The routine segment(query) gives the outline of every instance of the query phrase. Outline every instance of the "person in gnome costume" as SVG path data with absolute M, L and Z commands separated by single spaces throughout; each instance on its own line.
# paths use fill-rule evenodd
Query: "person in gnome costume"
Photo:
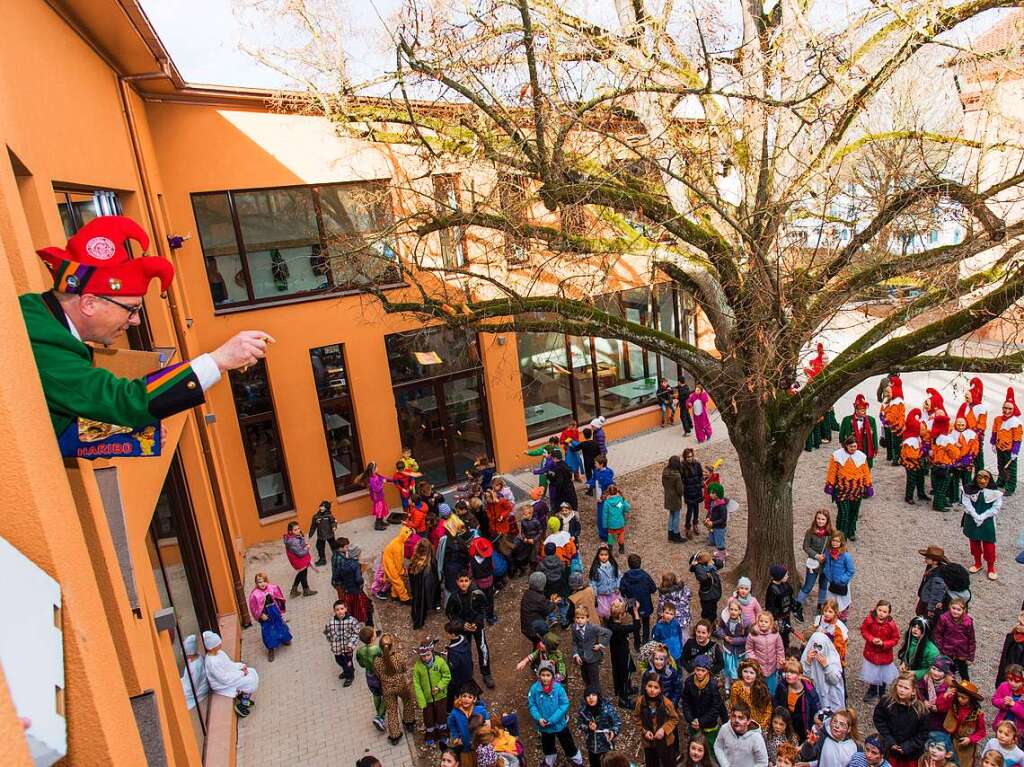
M 1005 496 L 1012 496 L 1016 489 L 1017 477 L 1017 456 L 1021 445 L 1022 431 L 1021 411 L 1016 404 L 1014 391 L 1011 386 L 1007 391 L 1001 414 L 995 418 L 990 442 L 996 449 L 998 474 L 997 487 L 1003 490 Z
M 934 388 L 926 388 L 926 397 L 923 403 L 923 421 L 927 430 L 930 433 L 933 418 L 939 414 L 947 414 L 944 405 L 944 400 L 941 394 Z
M 960 456 L 957 439 L 951 434 L 950 419 L 943 411 L 933 417 L 930 431 L 931 437 L 931 478 L 933 509 L 939 511 L 949 511 L 951 503 L 958 503 L 960 498 L 960 488 L 952 486 L 955 467 Z
M 858 447 L 855 436 L 850 434 L 842 442 L 842 447 L 834 451 L 829 461 L 824 492 L 833 498 L 838 508 L 836 528 L 844 534 L 849 541 L 856 541 L 856 528 L 862 498 L 871 498 L 874 493 L 870 468 L 867 457 Z
M 984 457 L 985 432 L 988 424 L 988 409 L 983 402 L 983 383 L 980 378 L 975 377 L 970 380 L 968 389 L 965 393 L 965 401 L 961 405 L 957 413 L 957 418 L 964 418 L 967 428 L 975 432 L 978 442 L 981 447 L 974 461 L 974 472 L 980 471 L 985 468 Z
M 862 394 L 858 393 L 855 398 L 853 415 L 844 417 L 840 426 L 839 435 L 840 444 L 844 445 L 848 436 L 854 436 L 859 450 L 867 456 L 867 464 L 869 468 L 873 468 L 873 460 L 878 450 L 878 430 L 875 418 L 867 415 L 868 402 Z
M 954 429 L 952 435 L 957 442 L 957 459 L 954 466 L 952 486 L 958 486 L 961 491 L 966 491 L 975 474 L 975 463 L 981 447 L 977 433 L 968 427 L 966 418 L 958 416 L 953 423 Z
M 139 325 L 144 296 L 152 279 L 159 279 L 162 292 L 167 290 L 175 272 L 169 260 L 155 256 L 131 258 L 125 244 L 127 240 L 136 240 L 144 251 L 149 245 L 149 237 L 137 223 L 124 216 L 104 216 L 93 219 L 68 240 L 65 249 L 50 247 L 37 251 L 52 275 L 53 288 L 45 293 L 20 295 L 19 300 L 55 433 L 59 436 L 69 428 L 77 428 L 78 417 L 139 429 L 204 402 L 204 392 L 219 381 L 223 372 L 251 365 L 265 356 L 267 344 L 274 341 L 262 331 L 243 331 L 212 352 L 159 369 L 135 380 L 121 378 L 92 364 L 93 351 L 85 342 L 110 346 L 129 327 Z
M 831 435 L 833 431 L 838 430 L 839 426 L 835 414 L 834 408 L 830 408 L 816 424 L 817 437 L 818 445 L 831 442 Z M 816 346 L 816 356 L 810 359 L 804 369 L 808 383 L 821 373 L 827 365 L 827 359 L 824 346 L 820 341 Z
M 886 459 L 894 466 L 899 465 L 901 440 L 905 422 L 906 407 L 904 403 L 902 381 L 899 376 L 892 376 L 888 380 L 883 396 L 883 401 L 880 411 L 880 416 L 883 426 L 883 436 L 886 449 Z
M 904 467 L 906 475 L 905 502 L 913 505 L 915 489 L 919 500 L 928 501 L 932 499 L 925 493 L 925 474 L 927 470 L 927 455 L 925 443 L 922 437 L 923 427 L 920 408 L 913 408 L 907 415 L 901 441 L 900 457 L 899 462 Z
M 886 448 L 886 460 L 894 466 L 899 466 L 899 451 L 906 415 L 906 405 L 903 401 L 903 380 L 898 376 L 890 376 L 886 384 L 882 397 L 882 408 L 878 415 L 882 420 L 882 433 Z

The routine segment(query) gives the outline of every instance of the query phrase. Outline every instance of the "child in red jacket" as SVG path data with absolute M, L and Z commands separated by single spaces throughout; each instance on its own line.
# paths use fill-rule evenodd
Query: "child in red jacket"
M 900 629 L 892 616 L 891 603 L 881 599 L 861 624 L 860 631 L 865 643 L 863 651 L 864 661 L 860 679 L 869 685 L 864 697 L 865 702 L 880 700 L 885 693 L 886 687 L 896 679 L 899 673 L 894 661 L 894 648 L 899 644 L 901 637 Z

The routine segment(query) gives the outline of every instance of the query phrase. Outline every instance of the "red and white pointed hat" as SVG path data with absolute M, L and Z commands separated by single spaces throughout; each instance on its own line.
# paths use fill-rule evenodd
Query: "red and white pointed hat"
M 68 240 L 65 248 L 49 247 L 37 251 L 53 276 L 53 289 L 62 293 L 114 296 L 142 296 L 147 292 L 150 281 L 155 278 L 160 280 L 161 290 L 166 291 L 174 276 L 174 267 L 167 259 L 157 256 L 142 256 L 132 259 L 124 243 L 129 240 L 137 241 L 143 251 L 149 247 L 150 240 L 145 231 L 132 219 L 122 216 L 102 216 L 90 221 Z
M 905 421 L 905 425 L 902 437 L 904 440 L 913 437 L 920 437 L 921 433 L 921 419 L 922 413 L 919 408 L 913 408 L 908 413 Z
M 1013 416 L 1020 416 L 1021 412 L 1015 400 L 1015 395 L 1014 391 L 1012 387 L 1008 387 L 1006 397 L 1004 404 L 1008 403 L 1013 406 Z

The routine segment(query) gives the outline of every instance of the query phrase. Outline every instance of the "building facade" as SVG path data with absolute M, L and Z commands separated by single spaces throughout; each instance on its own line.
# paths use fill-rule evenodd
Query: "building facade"
M 61 608 L 54 617 L 64 641 L 63 685 L 54 690 L 54 711 L 66 721 L 68 764 L 233 764 L 235 726 L 229 700 L 212 697 L 196 702 L 183 639 L 206 629 L 220 630 L 229 653 L 237 652 L 246 616 L 240 578 L 244 549 L 257 542 L 278 540 L 291 519 L 306 526 L 320 500 L 331 497 L 341 519 L 369 513 L 370 502 L 355 479 L 370 461 L 389 475 L 404 445 L 412 449 L 428 479 L 441 486 L 458 482 L 476 458 L 488 454 L 504 472 L 531 464 L 524 451 L 570 423 L 604 415 L 609 439 L 652 427 L 659 421 L 652 394 L 659 375 L 675 381 L 681 374 L 675 364 L 618 341 L 556 334 L 472 333 L 385 312 L 368 287 L 411 296 L 394 264 L 417 258 L 419 248 L 444 265 L 472 268 L 478 246 L 472 233 L 445 233 L 421 242 L 402 233 L 412 160 L 395 147 L 342 137 L 321 118 L 275 112 L 267 94 L 191 86 L 183 81 L 138 5 L 110 0 L 22 0 L 4 11 L 7 43 L 0 51 L 0 228 L 0 305 L 3 315 L 0 433 L 6 448 L 0 480 L 8 510 L 0 518 L 0 535 L 61 586 Z M 228 377 L 208 392 L 206 405 L 166 420 L 167 440 L 160 458 L 75 461 L 59 457 L 16 297 L 48 288 L 48 276 L 34 250 L 63 242 L 89 219 L 114 212 L 132 216 L 152 235 L 153 251 L 174 261 L 177 279 L 165 298 L 153 288 L 145 301 L 145 321 L 123 344 L 188 358 L 215 347 L 241 329 L 262 329 L 277 339 L 265 362 Z M 609 273 L 597 300 L 601 308 L 708 345 L 710 332 L 684 296 L 627 264 Z M 30 764 L 15 696 L 0 682 L 0 749 L 9 765 Z M 457 201 L 472 185 L 455 173 L 424 179 L 433 197 Z M 505 254 L 526 257 L 512 241 Z

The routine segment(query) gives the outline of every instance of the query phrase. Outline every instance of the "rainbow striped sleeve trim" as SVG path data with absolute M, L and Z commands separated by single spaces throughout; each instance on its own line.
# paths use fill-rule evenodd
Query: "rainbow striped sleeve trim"
M 156 397 L 164 393 L 192 375 L 191 363 L 185 361 L 167 367 L 147 375 L 147 391 L 150 397 Z
M 59 292 L 72 293 L 78 293 L 86 284 L 96 269 L 71 260 L 63 260 L 54 275 L 54 289 Z

